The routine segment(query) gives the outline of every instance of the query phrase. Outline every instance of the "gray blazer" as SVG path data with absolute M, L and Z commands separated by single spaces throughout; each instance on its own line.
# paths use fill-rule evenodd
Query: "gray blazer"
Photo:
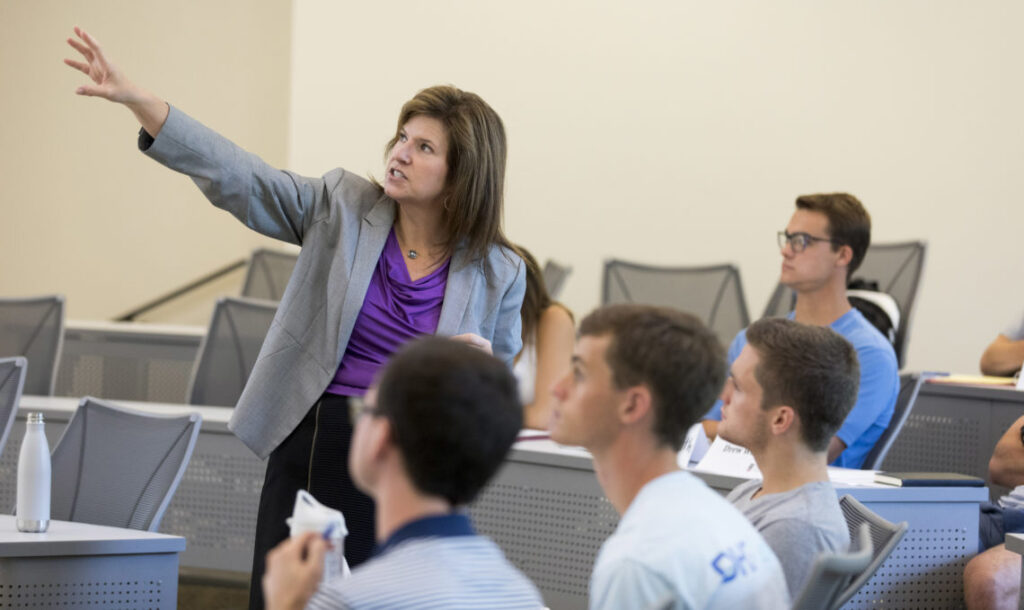
M 302 246 L 300 255 L 252 372 L 236 406 L 228 428 L 263 459 L 291 433 L 330 383 L 342 358 L 376 266 L 395 217 L 396 204 L 366 179 L 338 168 L 319 178 L 308 178 L 274 168 L 173 107 L 156 140 L 140 132 L 140 149 L 163 165 L 190 176 L 213 204 L 228 211 L 249 227 L 268 236 Z M 494 247 L 485 260 L 471 260 L 461 248 L 453 253 L 437 333 L 442 336 L 473 332 L 491 341 L 495 355 L 510 365 L 521 348 L 521 306 L 525 291 L 525 267 L 514 253 Z

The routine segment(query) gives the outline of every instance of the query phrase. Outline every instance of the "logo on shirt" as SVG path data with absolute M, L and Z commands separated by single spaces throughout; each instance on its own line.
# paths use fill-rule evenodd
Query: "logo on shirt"
M 720 553 L 712 560 L 711 564 L 713 568 L 722 578 L 722 583 L 727 583 L 733 580 L 739 576 L 743 576 L 756 570 L 753 562 L 748 559 L 745 553 L 745 542 L 740 542 L 734 548 L 728 549 Z

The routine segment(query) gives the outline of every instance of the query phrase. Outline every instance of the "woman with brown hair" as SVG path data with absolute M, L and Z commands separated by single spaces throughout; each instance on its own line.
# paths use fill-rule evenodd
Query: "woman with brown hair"
M 387 145 L 383 184 L 338 168 L 317 179 L 274 168 L 132 82 L 106 58 L 97 41 L 77 27 L 68 42 L 83 57 L 64 62 L 87 75 L 93 81 L 76 89 L 79 95 L 100 97 L 127 106 L 140 122 L 139 148 L 149 157 L 192 178 L 209 200 L 258 232 L 303 247 L 258 358 L 228 427 L 260 457 L 269 458 L 260 501 L 249 606 L 262 608 L 260 585 L 266 552 L 289 535 L 285 524 L 298 489 L 306 489 L 323 503 L 343 510 L 349 527 L 344 550 L 349 563 L 356 566 L 370 555 L 375 535 L 372 501 L 353 487 L 346 464 L 350 439 L 349 400 L 363 396 L 380 366 L 406 341 L 423 334 L 448 335 L 483 348 L 510 365 L 521 348 L 520 309 L 525 289 L 525 269 L 501 232 L 506 145 L 502 120 L 479 96 L 448 86 L 426 88 L 403 106 L 395 133 Z
M 554 399 L 551 388 L 570 366 L 575 338 L 574 320 L 571 311 L 562 304 L 552 300 L 544 282 L 542 271 L 532 254 L 521 246 L 515 246 L 526 267 L 526 291 L 521 311 L 523 348 L 516 358 L 513 370 L 519 386 L 520 399 L 524 409 L 524 428 L 547 430 Z

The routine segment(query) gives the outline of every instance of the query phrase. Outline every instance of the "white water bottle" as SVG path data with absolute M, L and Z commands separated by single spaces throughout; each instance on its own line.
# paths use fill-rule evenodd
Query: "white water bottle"
M 51 464 L 48 444 L 44 431 L 43 413 L 29 413 L 20 451 L 18 465 L 16 511 L 16 526 L 20 532 L 46 532 L 50 518 Z

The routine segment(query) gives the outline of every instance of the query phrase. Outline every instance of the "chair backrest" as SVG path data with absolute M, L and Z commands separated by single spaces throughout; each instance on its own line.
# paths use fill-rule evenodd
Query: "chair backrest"
M 875 573 L 896 547 L 908 529 L 907 521 L 894 524 L 884 519 L 866 507 L 850 495 L 844 495 L 840 500 L 840 507 L 845 517 L 852 540 L 856 539 L 863 523 L 869 525 L 873 550 L 871 563 L 849 583 L 844 591 L 836 601 L 837 608 L 846 603 Z
M 280 301 L 298 259 L 298 255 L 285 252 L 266 249 L 257 249 L 252 253 L 243 285 L 241 296 L 245 297 Z
M 157 531 L 160 521 L 187 466 L 200 430 L 201 417 L 197 412 L 178 417 L 147 414 L 118 407 L 87 396 L 80 403 L 52 452 L 52 480 L 51 517 L 55 519 L 152 531 Z
M 276 311 L 277 302 L 226 297 L 218 300 L 206 335 L 201 343 L 189 384 L 187 395 L 189 404 L 223 406 L 235 406 L 252 369 Z
M 892 296 L 898 304 L 902 317 L 896 335 L 896 354 L 901 367 L 905 361 L 905 355 L 913 309 L 922 275 L 927 243 L 920 241 L 912 241 L 899 243 L 873 244 L 868 248 L 863 261 L 851 279 L 862 279 L 868 282 L 877 282 L 879 290 Z
M 911 413 L 922 384 L 930 375 L 923 373 L 905 373 L 900 376 L 900 389 L 894 409 L 893 415 L 887 428 L 876 442 L 874 446 L 867 454 L 861 468 L 871 470 L 876 470 L 880 469 L 889 451 Z
M 52 395 L 57 377 L 57 368 L 63 344 L 65 308 L 63 295 L 18 299 L 0 299 L 0 357 L 24 356 L 29 363 L 24 388 L 24 393 L 36 395 Z
M 572 271 L 572 267 L 567 265 L 560 264 L 550 259 L 545 262 L 542 272 L 544 283 L 550 297 L 555 300 L 561 292 L 568 277 Z
M 774 290 L 768 301 L 762 314 L 762 318 L 773 317 L 786 317 L 795 307 L 796 295 L 794 291 L 783 284 L 779 283 Z
M 809 576 L 802 590 L 795 597 L 792 610 L 834 610 L 840 607 L 838 601 L 853 580 L 868 567 L 872 560 L 874 551 L 869 524 L 863 523 L 852 540 L 850 551 L 843 553 L 823 552 L 816 557 Z
M 700 267 L 662 267 L 642 265 L 618 260 L 608 260 L 604 267 L 602 294 L 602 304 L 635 303 L 674 307 L 696 315 L 716 333 L 723 344 L 728 345 L 737 333 L 750 323 L 738 267 L 728 264 Z
M 0 358 L 0 455 L 2 455 L 5 444 L 18 409 L 26 375 L 27 361 L 24 357 Z

